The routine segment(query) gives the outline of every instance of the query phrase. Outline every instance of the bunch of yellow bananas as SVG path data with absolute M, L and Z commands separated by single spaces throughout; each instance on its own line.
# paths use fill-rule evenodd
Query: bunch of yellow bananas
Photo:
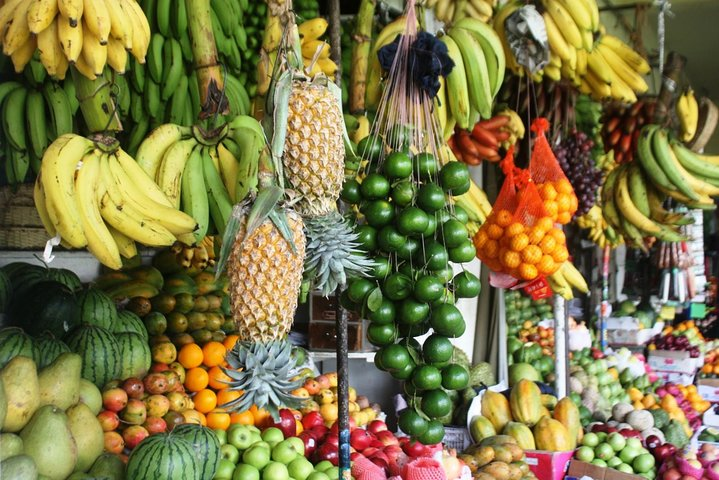
M 604 217 L 602 208 L 596 203 L 587 213 L 577 218 L 577 225 L 583 229 L 589 230 L 588 237 L 595 244 L 602 248 L 609 246 L 613 248 L 624 242 L 622 237 L 613 227 L 609 225 Z
M 547 278 L 552 289 L 555 294 L 559 295 L 565 299 L 570 300 L 574 298 L 573 290 L 577 290 L 582 293 L 589 293 L 588 284 L 582 275 L 570 261 L 565 261 L 558 270 Z
M 699 119 L 699 108 L 697 100 L 693 90 L 690 88 L 677 98 L 676 107 L 676 111 L 680 124 L 680 135 L 683 142 L 689 142 L 695 137 L 697 130 Z
M 497 0 L 429 0 L 424 4 L 428 8 L 432 8 L 436 18 L 446 24 L 449 24 L 459 19 L 466 17 L 471 17 L 486 23 L 490 22 L 492 18 L 494 9 L 497 5 Z

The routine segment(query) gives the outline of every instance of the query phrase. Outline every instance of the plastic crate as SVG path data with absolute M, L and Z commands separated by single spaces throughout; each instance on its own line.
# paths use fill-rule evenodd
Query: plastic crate
M 463 427 L 459 427 L 445 426 L 445 434 L 443 442 L 448 448 L 453 448 L 460 452 L 470 446 L 472 442 L 468 429 Z

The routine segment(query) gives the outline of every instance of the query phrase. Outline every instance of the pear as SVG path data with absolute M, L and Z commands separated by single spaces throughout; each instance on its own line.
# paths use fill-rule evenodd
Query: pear
M 77 447 L 78 454 L 75 472 L 83 472 L 88 470 L 103 452 L 104 438 L 104 432 L 99 422 L 88 406 L 82 403 L 70 407 L 66 412 L 68 419 L 67 423 Z
M 75 353 L 65 352 L 60 355 L 49 365 L 41 370 L 38 375 L 38 379 L 40 391 L 40 405 L 54 405 L 63 410 L 67 409 L 78 402 L 80 389 L 80 383 L 82 364 L 82 358 Z
M 27 455 L 15 455 L 0 462 L 0 472 L 2 472 L 3 478 L 6 478 L 16 480 L 38 480 L 38 470 L 32 458 Z
M 53 405 L 46 405 L 39 408 L 30 421 L 20 433 L 24 447 L 24 453 L 34 460 L 39 474 L 47 476 L 50 480 L 64 480 L 73 472 L 78 456 L 77 448 L 71 432 L 67 425 L 68 417 L 62 410 Z
M 2 382 L 0 382 L 0 431 L 2 431 L 5 420 L 7 413 L 7 400 Z
M 7 402 L 7 412 L 3 427 L 3 431 L 12 433 L 20 431 L 29 421 L 40 405 L 39 386 L 35 363 L 31 358 L 23 356 L 16 356 L 0 372 L 0 381 L 2 382 Z
M 10 433 L 2 433 L 0 436 L 0 462 L 12 456 L 19 455 L 23 453 L 23 444 L 22 440 L 18 435 Z
M 103 405 L 102 394 L 95 384 L 81 377 L 79 385 L 79 402 L 86 404 L 95 416 L 101 412 Z

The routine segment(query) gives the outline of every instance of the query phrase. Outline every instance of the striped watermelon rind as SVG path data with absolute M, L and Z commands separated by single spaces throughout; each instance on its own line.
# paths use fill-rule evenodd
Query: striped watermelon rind
M 21 328 L 15 327 L 8 327 L 0 330 L 0 368 L 2 368 L 11 360 L 15 357 L 21 355 L 31 358 L 37 363 L 40 357 L 40 352 L 32 337 L 26 334 Z
M 82 290 L 82 283 L 77 274 L 70 270 L 62 268 L 50 268 L 47 273 L 48 279 L 64 284 L 72 291 L 76 293 Z
M 208 428 L 201 425 L 193 424 L 183 424 L 176 426 L 173 430 L 173 435 L 177 435 L 189 442 L 197 457 L 201 469 L 200 478 L 207 479 L 213 478 L 219 465 L 221 457 L 220 446 L 220 442 L 215 432 Z
M 148 340 L 149 336 L 146 328 L 140 317 L 133 312 L 126 310 L 118 311 L 117 320 L 112 326 L 111 329 L 115 334 L 126 333 L 134 333 L 138 334 L 146 340 Z
M 83 361 L 82 377 L 95 384 L 98 388 L 102 388 L 108 381 L 119 378 L 121 366 L 120 351 L 118 342 L 114 335 L 107 329 L 94 325 L 85 324 L 75 329 L 66 336 L 65 341 L 70 350 L 80 355 Z
M 181 437 L 171 434 L 158 434 L 147 437 L 134 448 L 127 462 L 126 478 L 136 480 L 205 480 L 201 475 L 201 466 L 189 442 Z
M 111 329 L 113 324 L 117 321 L 117 309 L 115 304 L 111 298 L 103 291 L 94 287 L 90 287 L 77 295 L 77 303 L 79 307 L 80 323 L 85 323 L 102 327 L 107 329 Z
M 0 313 L 5 312 L 9 305 L 12 294 L 13 288 L 12 283 L 8 274 L 4 271 L 0 269 Z
M 51 363 L 62 353 L 71 352 L 68 346 L 49 332 L 45 332 L 34 340 L 39 350 L 39 354 L 38 369 L 43 368 Z
M 149 370 L 152 360 L 150 347 L 146 339 L 138 334 L 125 332 L 115 335 L 119 346 L 121 362 L 121 371 L 119 377 L 121 379 L 125 379 L 133 377 L 138 378 L 143 378 Z

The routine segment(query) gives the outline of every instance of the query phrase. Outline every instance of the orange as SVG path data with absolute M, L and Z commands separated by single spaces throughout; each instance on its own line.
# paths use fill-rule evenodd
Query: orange
M 557 223 L 564 225 L 570 223 L 571 221 L 572 215 L 567 211 L 565 211 L 557 214 Z
M 539 263 L 542 257 L 542 251 L 538 246 L 534 245 L 529 245 L 523 250 L 521 254 L 523 262 L 532 265 Z
M 511 212 L 505 209 L 503 209 L 498 211 L 494 217 L 494 220 L 498 226 L 503 228 L 509 225 L 512 221 L 513 216 Z
M 515 251 L 509 250 L 502 253 L 500 260 L 505 267 L 512 269 L 517 268 L 521 262 L 521 258 L 519 253 Z
M 552 252 L 552 256 L 555 262 L 559 264 L 563 263 L 568 260 L 569 256 L 567 248 L 565 246 L 561 246 L 561 247 L 555 249 L 553 253 Z
M 557 242 L 551 235 L 547 235 L 540 241 L 539 246 L 544 254 L 552 254 L 557 247 Z
M 570 210 L 571 201 L 570 200 L 570 195 L 566 193 L 561 193 L 557 195 L 556 201 L 559 212 L 566 212 Z
M 520 252 L 529 245 L 529 239 L 528 235 L 524 233 L 520 233 L 520 234 L 513 236 L 510 241 L 510 248 L 516 252 Z
M 320 406 L 320 413 L 327 424 L 328 423 L 332 423 L 336 421 L 338 417 L 338 404 L 334 403 L 327 403 Z
M 524 232 L 525 228 L 523 224 L 519 222 L 514 222 L 505 229 L 504 235 L 507 237 L 514 237 L 514 236 Z
M 250 406 L 250 412 L 253 414 L 255 426 L 260 425 L 267 421 L 267 420 L 271 415 L 269 411 L 265 409 L 260 409 L 255 405 Z
M 480 229 L 473 238 L 473 242 L 477 250 L 481 250 L 487 242 L 489 239 L 487 234 L 485 230 Z
M 557 192 L 554 186 L 550 183 L 545 183 L 539 188 L 539 192 L 542 199 L 546 201 L 548 200 L 550 201 L 555 199 L 557 195 Z
M 209 379 L 208 384 L 210 387 L 216 390 L 220 390 L 228 388 L 228 382 L 232 380 L 219 366 L 215 366 L 209 369 L 208 374 Z
M 195 407 L 195 409 L 201 413 L 205 414 L 215 409 L 217 405 L 217 397 L 214 391 L 208 389 L 204 389 L 199 391 L 194 395 L 193 400 Z
M 203 426 L 207 426 L 207 420 L 205 415 L 195 409 L 189 409 L 182 412 L 183 417 L 185 418 L 185 422 L 188 423 L 198 424 Z
M 187 369 L 198 367 L 202 364 L 203 358 L 203 352 L 201 347 L 194 343 L 190 343 L 183 346 L 179 351 L 177 359 L 182 366 Z
M 206 415 L 207 426 L 212 429 L 227 430 L 231 423 L 230 414 L 227 413 L 220 410 L 213 410 Z
M 556 201 L 545 201 L 544 204 L 544 209 L 547 215 L 548 215 L 553 218 L 559 213 L 559 207 Z
M 556 240 L 558 244 L 565 244 L 566 242 L 566 236 L 562 230 L 558 228 L 553 228 L 547 233 L 550 235 Z
M 230 416 L 231 425 L 238 423 L 244 425 L 254 425 L 254 417 L 249 410 L 245 410 L 245 411 L 233 413 Z
M 538 276 L 538 272 L 537 268 L 533 265 L 525 263 L 521 263 L 519 267 L 519 275 L 522 280 L 533 280 Z
M 492 239 L 496 240 L 502 237 L 504 232 L 503 228 L 495 224 L 490 224 L 487 228 L 487 234 L 490 239 Z
M 557 267 L 553 259 L 550 255 L 543 255 L 540 261 L 536 266 L 539 273 L 546 275 L 550 275 L 556 271 Z
M 578 200 L 577 195 L 573 194 L 571 195 L 570 196 L 570 206 L 569 210 L 572 214 L 576 212 L 578 208 Z
M 209 380 L 209 376 L 206 370 L 200 367 L 195 367 L 187 371 L 184 385 L 189 391 L 194 392 L 198 392 L 206 388 L 208 384 Z
M 560 179 L 555 182 L 555 187 L 558 193 L 563 193 L 570 194 L 574 192 L 574 191 L 568 179 L 564 178 Z
M 552 219 L 548 216 L 546 217 L 542 217 L 535 222 L 534 225 L 535 228 L 539 228 L 545 232 L 548 232 L 554 227 Z
M 202 350 L 204 357 L 203 362 L 205 366 L 211 367 L 216 366 L 222 364 L 225 358 L 226 352 L 226 348 L 222 343 L 215 341 L 210 341 L 203 346 Z
M 497 257 L 499 250 L 499 246 L 497 240 L 488 240 L 483 249 L 484 253 L 489 259 L 493 259 Z
M 235 334 L 231 334 L 231 335 L 226 336 L 222 343 L 226 349 L 228 351 L 232 350 L 234 347 L 239 338 L 239 336 Z
M 223 406 L 237 399 L 242 396 L 242 391 L 238 391 L 225 389 L 216 393 L 217 399 L 217 403 L 218 407 L 224 408 Z
M 533 245 L 537 245 L 545 237 L 546 231 L 536 225 L 529 230 L 528 235 L 529 243 Z

